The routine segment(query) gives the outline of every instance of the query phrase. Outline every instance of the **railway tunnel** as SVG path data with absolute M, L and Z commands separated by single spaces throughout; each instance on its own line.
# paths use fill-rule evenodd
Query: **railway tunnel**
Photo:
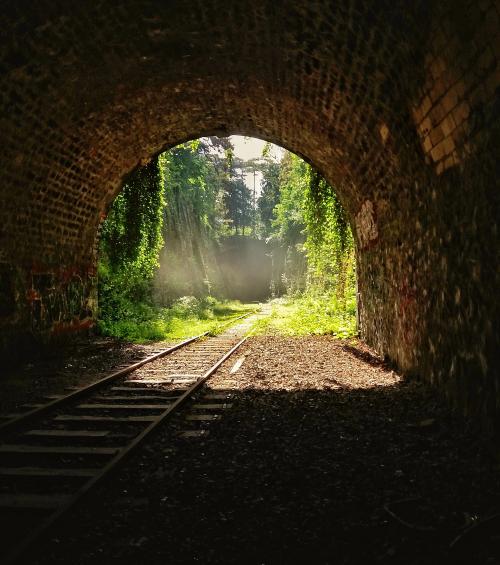
M 136 0 L 63 2 L 6 0 L 2 3 L 1 76 L 0 342 L 3 350 L 30 350 L 34 341 L 50 342 L 92 327 L 96 310 L 96 260 L 99 226 L 128 172 L 170 146 L 203 135 L 245 134 L 272 141 L 305 157 L 337 188 L 356 237 L 359 317 L 361 337 L 406 373 L 416 375 L 441 388 L 459 410 L 493 433 L 499 423 L 499 266 L 500 32 L 500 4 L 496 1 L 395 2 L 354 0 L 293 2 L 245 1 L 230 3 L 214 0 L 199 2 Z

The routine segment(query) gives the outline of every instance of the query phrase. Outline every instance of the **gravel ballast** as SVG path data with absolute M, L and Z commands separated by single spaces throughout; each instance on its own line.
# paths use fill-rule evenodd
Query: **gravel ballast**
M 488 457 L 474 433 L 454 416 L 433 390 L 415 381 L 407 381 L 389 368 L 368 348 L 356 340 L 342 341 L 328 337 L 288 338 L 268 337 L 251 338 L 222 368 L 209 383 L 210 390 L 231 392 L 231 403 L 220 420 L 207 425 L 208 435 L 184 440 L 175 433 L 185 427 L 184 414 L 176 418 L 141 449 L 96 495 L 65 519 L 66 528 L 54 531 L 52 541 L 39 550 L 37 563 L 105 564 L 110 563 L 214 563 L 227 564 L 328 563 L 337 564 L 372 563 L 497 563 L 490 540 L 475 541 L 479 534 L 462 536 L 452 552 L 449 545 L 470 524 L 476 523 L 500 508 L 500 483 L 498 465 Z M 231 375 L 231 366 L 243 357 L 241 368 Z

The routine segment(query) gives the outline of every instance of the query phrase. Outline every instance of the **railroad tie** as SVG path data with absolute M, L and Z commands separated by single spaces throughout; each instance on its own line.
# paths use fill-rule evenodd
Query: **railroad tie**
M 80 409 L 91 410 L 165 410 L 169 408 L 170 404 L 107 404 L 94 403 L 90 404 L 80 404 L 76 407 Z
M 101 470 L 98 468 L 49 468 L 27 467 L 7 467 L 5 468 L 0 468 L 0 476 L 4 476 L 39 477 L 66 477 L 70 478 L 74 477 L 81 478 L 90 478 L 96 475 Z
M 0 453 L 19 454 L 28 454 L 81 455 L 114 455 L 121 449 L 118 447 L 90 447 L 68 446 L 36 446 L 20 444 L 5 444 L 0 446 Z
M 69 415 L 59 415 L 53 419 L 60 422 L 93 422 L 97 423 L 101 422 L 108 423 L 148 423 L 156 421 L 157 417 L 155 416 L 91 416 Z
M 192 405 L 192 408 L 198 410 L 204 410 L 202 409 L 211 410 L 221 410 L 232 407 L 232 404 L 224 403 L 212 403 L 208 404 L 201 403 Z
M 0 507 L 6 508 L 41 509 L 46 509 L 48 510 L 57 508 L 65 504 L 70 500 L 70 496 L 60 495 L 46 495 L 24 494 L 0 494 Z
M 190 430 L 180 431 L 178 435 L 180 436 L 178 437 L 189 438 L 194 438 L 205 437 L 209 435 L 209 431 L 207 430 L 202 429 L 200 430 Z
M 35 429 L 27 432 L 23 435 L 31 436 L 53 438 L 99 438 L 107 436 L 111 432 L 108 430 L 102 430 L 98 431 L 90 430 L 55 430 Z
M 19 555 L 38 538 L 47 532 L 76 501 L 84 497 L 100 481 L 123 462 L 157 426 L 178 409 L 186 406 L 185 419 L 193 422 L 192 427 L 203 427 L 203 423 L 220 419 L 222 410 L 231 406 L 227 401 L 231 396 L 227 390 L 203 394 L 203 388 L 207 379 L 243 344 L 245 339 L 215 339 L 213 345 L 206 343 L 192 355 L 176 356 L 142 369 L 145 363 L 156 362 L 160 357 L 153 355 L 113 373 L 81 389 L 71 388 L 72 393 L 65 395 L 50 395 L 46 404 L 34 403 L 27 405 L 34 410 L 0 420 L 0 432 L 10 431 L 6 441 L 12 441 L 0 445 L 2 483 L 8 483 L 9 490 L 0 494 L 0 507 L 5 518 L 22 510 L 47 510 L 33 531 L 19 530 L 19 540 L 12 539 L 14 552 L 4 547 L 0 548 L 0 562 L 8 551 L 7 559 Z M 208 429 L 188 429 L 177 433 L 183 438 L 200 438 L 208 435 Z M 199 335 L 161 352 L 162 358 L 200 339 Z M 16 490 L 27 481 L 29 489 L 25 494 Z M 138 369 L 137 378 L 127 380 L 127 376 Z M 46 493 L 48 485 L 59 492 Z M 184 404 L 188 399 L 195 400 L 194 404 Z M 35 488 L 39 491 L 35 494 L 30 492 Z M 109 439 L 113 446 L 106 445 Z

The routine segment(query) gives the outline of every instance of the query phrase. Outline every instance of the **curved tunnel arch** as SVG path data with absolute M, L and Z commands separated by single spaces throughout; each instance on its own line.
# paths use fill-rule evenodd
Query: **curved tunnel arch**
M 500 47 L 498 37 L 499 6 L 496 0 L 479 7 L 445 2 L 370 2 L 361 0 L 292 2 L 252 1 L 225 3 L 215 0 L 192 3 L 124 0 L 114 3 L 84 0 L 75 5 L 8 0 L 0 22 L 7 31 L 2 41 L 0 91 L 1 120 L 0 265 L 3 292 L 0 329 L 4 345 L 16 334 L 51 335 L 91 325 L 94 305 L 95 237 L 103 214 L 119 189 L 126 173 L 162 149 L 202 134 L 244 134 L 264 138 L 302 154 L 335 186 L 352 222 L 357 240 L 362 336 L 401 368 L 439 384 L 466 413 L 487 415 L 490 428 L 496 419 L 498 364 L 498 306 L 495 296 L 499 276 L 492 266 L 498 258 L 498 208 L 495 149 L 500 145 L 497 125 Z

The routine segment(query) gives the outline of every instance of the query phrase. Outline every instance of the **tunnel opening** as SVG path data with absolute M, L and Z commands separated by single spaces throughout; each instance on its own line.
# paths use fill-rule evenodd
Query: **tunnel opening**
M 37 560 L 66 563 L 69 552 L 78 560 L 151 559 L 233 562 L 235 554 L 254 562 L 341 561 L 348 563 L 462 561 L 499 561 L 496 531 L 500 491 L 495 464 L 500 426 L 500 190 L 500 9 L 498 0 L 459 1 L 349 0 L 222 1 L 82 0 L 77 3 L 5 0 L 0 15 L 0 314 L 0 349 L 9 361 L 16 356 L 30 358 L 36 344 L 58 345 L 65 339 L 78 350 L 77 335 L 95 330 L 99 304 L 98 294 L 100 227 L 132 171 L 149 166 L 153 157 L 201 136 L 242 134 L 269 140 L 304 158 L 336 190 L 352 229 L 360 341 L 354 345 L 318 335 L 301 339 L 270 336 L 250 339 L 233 367 L 222 367 L 200 415 L 197 397 L 164 439 L 148 446 L 125 481 L 114 481 L 97 512 L 81 513 L 83 527 L 64 538 L 54 536 L 51 549 Z M 112 452 L 128 433 L 88 434 L 81 423 L 104 417 L 103 425 L 112 427 L 106 411 L 138 413 L 148 426 L 147 411 L 168 410 L 162 365 L 154 376 L 145 368 L 139 381 L 105 393 L 107 402 L 129 403 L 121 393 L 137 395 L 132 406 L 103 406 L 98 394 L 93 406 L 77 404 L 71 414 L 54 411 L 51 431 L 46 419 L 0 447 L 10 462 L 2 463 L 1 504 L 27 504 L 25 515 L 34 519 L 32 494 L 41 493 L 42 475 L 58 489 L 64 484 L 45 466 L 51 451 L 65 464 L 70 436 L 88 445 L 85 468 L 101 440 Z M 27 399 L 39 404 L 42 394 L 58 395 L 151 352 L 151 348 L 99 337 L 84 355 L 64 357 L 58 347 L 52 367 L 26 363 L 14 374 L 2 375 L 1 414 L 11 426 Z M 234 394 L 238 400 L 210 435 L 170 436 L 196 422 L 212 422 L 213 394 Z M 200 296 L 181 302 L 186 291 L 157 290 L 167 306 L 183 311 L 219 308 L 201 295 L 209 285 L 203 268 L 199 270 Z M 300 329 L 306 328 L 318 305 L 314 295 L 282 315 L 286 323 L 294 316 Z M 195 377 L 189 352 L 170 375 L 173 389 Z M 232 256 L 241 255 L 240 239 L 251 236 L 255 226 L 242 224 L 231 234 Z M 28 473 L 28 497 L 5 477 Z M 202 264 L 202 236 L 189 252 Z M 312 185 L 317 195 L 330 195 L 319 177 Z M 230 488 L 242 476 L 247 486 L 233 497 Z M 137 406 L 158 394 L 163 405 Z M 153 239 L 137 237 L 144 251 L 155 245 Z M 40 464 L 30 457 L 41 437 Z M 72 453 L 81 468 L 82 444 Z M 132 294 L 128 302 L 145 311 Z
M 361 2 L 244 2 L 228 9 L 216 1 L 187 7 L 183 2 L 163 4 L 129 0 L 116 4 L 80 2 L 77 7 L 54 6 L 44 0 L 32 10 L 29 2 L 8 1 L 1 15 L 3 29 L 9 30 L 2 39 L 2 117 L 0 239 L 2 307 L 0 342 L 4 351 L 21 351 L 20 343 L 49 342 L 84 331 L 95 324 L 97 233 L 104 213 L 120 189 L 124 175 L 165 148 L 200 135 L 241 133 L 267 139 L 308 157 L 329 183 L 336 187 L 351 221 L 357 248 L 358 309 L 362 338 L 407 374 L 418 376 L 439 387 L 459 410 L 492 434 L 499 428 L 499 389 L 498 219 L 499 73 L 498 7 L 496 2 L 377 3 Z
M 271 325 L 275 331 L 301 335 L 326 333 L 344 337 L 356 334 L 355 245 L 349 221 L 335 190 L 312 166 L 290 151 L 256 138 L 237 136 L 223 138 L 212 136 L 195 139 L 173 147 L 127 175 L 122 190 L 110 207 L 106 218 L 99 228 L 99 306 L 98 329 L 106 335 L 137 340 L 189 337 L 256 306 L 250 304 L 272 300 L 274 319 Z

